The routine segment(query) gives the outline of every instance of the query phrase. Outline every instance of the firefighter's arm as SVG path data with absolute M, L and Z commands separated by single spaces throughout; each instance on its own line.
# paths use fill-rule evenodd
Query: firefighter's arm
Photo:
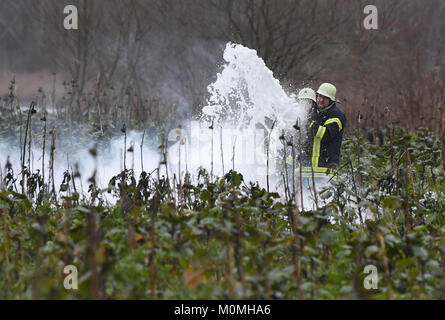
M 338 118 L 330 118 L 325 121 L 321 123 L 317 121 L 313 121 L 309 126 L 310 130 L 313 130 L 315 134 L 320 136 L 321 139 L 328 142 L 336 136 L 343 128 L 341 120 Z
M 339 118 L 335 117 L 334 118 L 330 118 L 325 121 L 323 125 L 325 128 L 326 126 L 325 140 L 326 138 L 328 142 L 344 129 L 341 121 Z

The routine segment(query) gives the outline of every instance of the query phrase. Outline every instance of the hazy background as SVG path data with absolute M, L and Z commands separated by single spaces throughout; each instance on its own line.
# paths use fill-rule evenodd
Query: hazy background
M 222 53 L 227 42 L 232 41 L 256 50 L 289 92 L 310 84 L 315 90 L 321 82 L 329 81 L 335 84 L 351 127 L 355 127 L 358 111 L 364 115 L 361 126 L 379 128 L 392 122 L 413 128 L 422 125 L 441 133 L 445 99 L 444 75 L 445 23 L 445 1 L 439 0 L 372 1 L 379 11 L 379 30 L 365 30 L 363 9 L 370 1 L 345 0 L 123 0 L 0 0 L 0 115 L 3 122 L 15 103 L 23 106 L 33 98 L 42 106 L 54 107 L 61 118 L 69 122 L 87 120 L 102 126 L 104 122 L 125 121 L 128 127 L 142 127 L 171 122 L 177 123 L 202 109 L 206 96 L 206 86 L 213 82 L 222 62 Z M 63 7 L 69 4 L 75 4 L 79 11 L 79 30 L 64 30 L 63 25 Z M 14 89 L 9 86 L 15 76 Z M 385 114 L 385 107 L 391 111 Z

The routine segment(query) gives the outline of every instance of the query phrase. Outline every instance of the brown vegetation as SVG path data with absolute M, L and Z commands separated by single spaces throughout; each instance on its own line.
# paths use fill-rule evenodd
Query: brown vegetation
M 79 31 L 63 29 L 63 3 L 55 0 L 37 1 L 1 1 L 0 22 L 2 26 L 2 50 L 0 54 L 0 68 L 3 72 L 2 83 L 12 74 L 21 74 L 18 84 L 22 90 L 35 92 L 43 84 L 30 88 L 20 86 L 21 81 L 26 82 L 25 74 L 54 72 L 55 88 L 65 80 L 66 107 L 72 117 L 95 111 L 113 119 L 124 117 L 157 123 L 167 120 L 177 121 L 189 116 L 198 110 L 205 99 L 206 87 L 213 79 L 221 63 L 222 50 L 228 41 L 236 42 L 257 50 L 268 66 L 289 90 L 295 90 L 304 83 L 316 87 L 321 81 L 330 81 L 337 85 L 342 108 L 352 120 L 359 111 L 363 116 L 362 128 L 371 127 L 377 129 L 396 123 L 409 128 L 424 126 L 439 133 L 443 131 L 442 122 L 445 102 L 444 61 L 441 56 L 445 47 L 443 14 L 445 5 L 441 0 L 421 1 L 374 1 L 379 13 L 379 30 L 365 30 L 363 25 L 365 1 L 260 0 L 254 1 L 215 0 L 203 1 L 168 0 L 156 1 L 132 0 L 73 0 L 79 11 Z M 384 113 L 385 106 L 391 110 L 391 121 Z

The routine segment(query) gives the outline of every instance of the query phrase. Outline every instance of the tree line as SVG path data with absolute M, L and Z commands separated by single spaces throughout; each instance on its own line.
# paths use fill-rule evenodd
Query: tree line
M 396 124 L 410 128 L 424 126 L 439 133 L 444 133 L 444 61 L 441 56 L 445 46 L 443 13 L 445 5 L 441 0 L 377 1 L 373 4 L 378 8 L 378 30 L 367 30 L 363 27 L 365 0 L 311 0 L 116 0 L 72 0 L 79 13 L 79 30 L 65 30 L 62 24 L 64 3 L 56 0 L 35 1 L 27 0 L 5 0 L 0 5 L 0 17 L 2 49 L 0 53 L 0 70 L 15 73 L 50 71 L 59 85 L 64 81 L 65 102 L 52 102 L 72 112 L 72 117 L 79 117 L 89 109 L 88 104 L 99 105 L 97 112 L 101 114 L 112 108 L 118 109 L 127 106 L 131 111 L 129 115 L 143 122 L 177 121 L 189 117 L 199 111 L 206 96 L 206 86 L 213 81 L 222 61 L 222 52 L 227 42 L 232 41 L 256 50 L 286 89 L 293 92 L 306 85 L 316 88 L 320 82 L 332 82 L 337 86 L 342 105 L 352 127 L 359 126 L 377 129 Z M 1 88 L 1 94 L 7 94 L 7 88 Z

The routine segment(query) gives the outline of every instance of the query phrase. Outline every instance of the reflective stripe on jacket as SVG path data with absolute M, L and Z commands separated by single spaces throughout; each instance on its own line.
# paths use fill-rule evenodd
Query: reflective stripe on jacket
M 310 161 L 306 160 L 303 169 L 303 177 L 312 177 L 312 170 L 314 173 L 314 177 L 327 177 L 332 178 L 336 174 L 335 170 L 329 168 L 340 163 L 340 157 L 343 134 L 346 123 L 346 117 L 336 106 L 334 102 L 332 104 L 319 112 L 317 119 L 311 122 L 308 127 L 308 137 L 309 141 L 312 141 L 312 149 Z

